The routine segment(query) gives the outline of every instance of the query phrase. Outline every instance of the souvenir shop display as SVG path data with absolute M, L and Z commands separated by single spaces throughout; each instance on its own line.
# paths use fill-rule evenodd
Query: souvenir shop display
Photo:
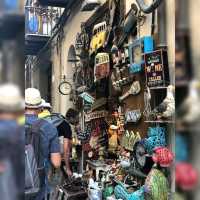
M 157 48 L 158 42 L 154 34 L 140 36 L 141 29 L 147 17 L 146 15 L 155 11 L 162 1 L 155 1 L 148 6 L 142 1 L 137 0 L 134 4 L 132 4 L 129 11 L 125 12 L 125 6 L 122 1 L 109 0 L 97 9 L 99 13 L 94 12 L 90 20 L 86 21 L 76 39 L 76 50 L 79 52 L 85 52 L 85 57 L 79 60 L 80 65 L 75 73 L 75 78 L 74 80 L 77 84 L 75 90 L 77 96 L 83 102 L 77 110 L 79 111 L 80 127 L 76 129 L 76 133 L 81 149 L 81 181 L 86 184 L 81 186 L 80 191 L 82 196 L 85 190 L 88 196 L 79 199 L 87 198 L 90 200 L 167 200 L 171 192 L 170 189 L 171 184 L 170 169 L 174 162 L 174 152 L 171 151 L 171 147 L 169 139 L 171 123 L 166 123 L 173 120 L 175 109 L 174 87 L 169 83 L 168 60 L 167 51 L 163 48 L 161 49 Z M 153 90 L 160 87 L 166 90 L 160 92 L 164 98 L 157 97 Z M 60 191 L 62 194 L 69 193 L 67 186 L 60 186 Z M 85 70 L 91 72 L 86 75 Z M 159 105 L 155 99 L 160 101 Z

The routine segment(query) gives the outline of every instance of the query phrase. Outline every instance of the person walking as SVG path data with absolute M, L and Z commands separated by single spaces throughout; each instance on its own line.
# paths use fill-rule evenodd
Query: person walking
M 51 123 L 57 128 L 58 134 L 59 137 L 61 142 L 59 143 L 62 145 L 61 147 L 64 161 L 66 174 L 70 177 L 72 176 L 72 172 L 70 164 L 70 160 L 72 145 L 71 146 L 72 140 L 72 132 L 71 127 L 66 118 L 59 113 L 51 113 L 51 108 L 52 110 L 51 104 L 47 102 L 44 100 L 42 104 L 42 112 L 38 114 L 39 118 L 47 119 L 46 120 Z
M 37 118 L 39 113 L 40 113 L 42 104 L 42 100 L 41 96 L 40 91 L 34 88 L 29 88 L 25 90 L 25 120 L 26 142 L 27 152 L 31 152 L 30 144 L 34 150 L 35 155 L 34 155 L 36 162 L 40 181 L 39 190 L 34 196 L 31 200 L 46 200 L 48 189 L 47 175 L 48 171 L 48 164 L 51 163 L 55 168 L 59 168 L 61 164 L 61 160 L 60 147 L 59 142 L 58 133 L 56 129 L 52 124 L 45 120 Z M 25 199 L 29 199 L 31 191 L 37 188 L 30 188 L 30 183 L 28 186 L 28 182 L 25 181 L 25 195 Z M 27 158 L 27 162 L 34 159 Z M 34 169 L 29 169 L 29 175 L 30 171 L 34 172 Z M 25 171 L 26 176 L 28 172 Z M 28 154 L 31 156 L 31 153 Z M 25 167 L 26 169 L 26 162 Z
M 21 116 L 24 111 L 24 100 L 21 94 L 20 90 L 15 84 L 6 84 L 0 85 L 0 176 L 0 195 L 1 195 L 0 199 L 7 200 L 19 200 L 23 199 L 24 193 L 24 137 L 24 133 L 23 128 L 18 125 L 17 120 L 19 116 Z

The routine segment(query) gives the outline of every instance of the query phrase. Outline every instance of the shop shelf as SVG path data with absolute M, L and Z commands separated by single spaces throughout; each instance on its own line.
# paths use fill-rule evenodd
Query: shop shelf
M 156 121 L 148 120 L 143 121 L 146 123 L 163 123 L 174 124 L 175 122 L 176 121 L 165 120 L 167 121 L 163 120 L 154 120 Z

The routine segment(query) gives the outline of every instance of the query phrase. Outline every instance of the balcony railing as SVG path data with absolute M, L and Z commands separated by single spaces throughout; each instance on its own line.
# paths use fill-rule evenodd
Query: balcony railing
M 26 35 L 48 36 L 50 37 L 52 34 L 53 27 L 54 27 L 58 20 L 61 14 L 61 9 L 59 8 L 44 8 L 40 7 L 26 6 L 25 9 L 25 19 L 26 17 L 25 31 Z

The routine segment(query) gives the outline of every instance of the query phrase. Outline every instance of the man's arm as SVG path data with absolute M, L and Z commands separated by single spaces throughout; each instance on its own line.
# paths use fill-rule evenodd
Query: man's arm
M 60 153 L 51 153 L 51 156 L 50 157 L 52 165 L 56 168 L 59 168 L 61 165 L 61 157 Z
M 50 159 L 52 164 L 55 168 L 59 168 L 61 165 L 61 157 L 60 148 L 60 144 L 58 136 L 58 134 L 57 130 L 54 126 L 50 125 L 51 130 L 50 137 L 51 135 L 50 144 L 50 150 L 49 148 L 50 154 Z
M 64 139 L 64 145 L 63 143 L 64 147 L 63 145 L 64 153 L 64 159 L 66 167 L 66 172 L 68 176 L 72 176 L 72 173 L 70 165 L 71 148 L 72 144 L 71 143 L 71 139 L 65 138 Z

